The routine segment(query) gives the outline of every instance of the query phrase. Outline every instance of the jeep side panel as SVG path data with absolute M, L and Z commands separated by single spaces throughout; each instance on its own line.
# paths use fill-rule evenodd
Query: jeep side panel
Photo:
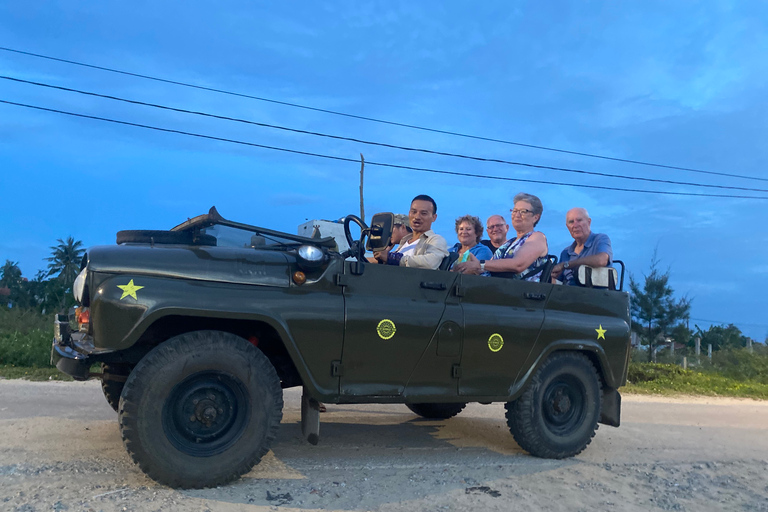
M 422 357 L 436 358 L 436 348 L 431 343 L 440 327 L 446 300 L 459 274 L 449 272 L 372 264 L 357 265 L 349 262 L 345 263 L 344 292 L 346 317 L 341 382 L 341 401 L 345 395 L 368 396 L 400 396 Z M 433 383 L 441 388 L 438 392 L 456 394 L 450 378 L 450 361 L 442 360 L 435 363 L 445 366 L 444 379 Z M 352 272 L 353 265 L 363 270 L 358 276 Z
M 503 278 L 462 275 L 460 283 L 461 299 L 465 325 L 459 384 L 459 394 L 469 396 L 491 396 L 502 397 L 509 396 L 516 377 L 534 346 L 544 321 L 544 307 L 546 300 L 554 285 L 537 283 Z

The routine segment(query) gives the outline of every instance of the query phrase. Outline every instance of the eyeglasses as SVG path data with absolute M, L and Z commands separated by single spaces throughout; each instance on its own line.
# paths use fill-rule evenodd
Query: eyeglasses
M 533 213 L 533 211 L 532 210 L 524 209 L 510 209 L 511 215 L 515 215 L 524 216 L 528 214 L 529 213 Z
M 503 227 L 507 224 L 495 224 L 487 226 L 487 229 L 488 231 L 498 229 L 503 229 Z

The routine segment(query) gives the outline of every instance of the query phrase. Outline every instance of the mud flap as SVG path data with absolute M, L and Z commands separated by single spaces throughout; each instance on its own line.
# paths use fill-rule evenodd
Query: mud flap
M 317 445 L 319 441 L 319 430 L 320 426 L 319 417 L 319 403 L 308 395 L 306 388 L 304 388 L 301 403 L 301 426 L 302 434 L 310 444 Z
M 602 396 L 602 405 L 599 423 L 605 424 L 610 426 L 619 427 L 620 423 L 621 397 L 617 389 L 611 388 L 604 388 Z

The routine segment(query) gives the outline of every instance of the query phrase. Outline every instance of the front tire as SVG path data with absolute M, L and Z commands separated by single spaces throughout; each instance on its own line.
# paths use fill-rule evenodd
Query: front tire
M 428 419 L 447 419 L 455 416 L 461 412 L 465 407 L 467 403 L 417 403 L 413 404 L 405 404 L 413 413 Z
M 123 441 L 131 457 L 149 477 L 170 487 L 193 488 L 211 487 L 229 482 L 248 472 L 267 452 L 276 435 L 282 416 L 283 401 L 279 378 L 267 357 L 247 341 L 232 334 L 216 331 L 197 331 L 176 336 L 152 350 L 137 365 L 126 382 L 121 398 L 119 420 Z
M 117 412 L 119 411 L 119 402 L 121 394 L 128 376 L 131 370 L 130 366 L 122 364 L 110 364 L 102 363 L 101 367 L 103 375 L 101 382 L 102 391 L 109 405 Z
M 594 367 L 588 358 L 582 354 L 570 352 L 552 354 L 535 373 L 522 395 L 516 400 L 506 404 L 506 417 L 509 428 L 516 442 L 531 455 L 544 458 L 560 459 L 573 456 L 583 451 L 595 435 L 601 410 L 601 382 Z

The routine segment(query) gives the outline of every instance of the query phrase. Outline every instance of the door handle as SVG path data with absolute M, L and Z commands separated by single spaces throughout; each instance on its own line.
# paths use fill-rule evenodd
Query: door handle
M 546 295 L 545 294 L 531 293 L 525 293 L 524 296 L 527 299 L 536 300 L 540 301 L 546 299 Z
M 421 282 L 420 285 L 421 288 L 435 290 L 446 290 L 447 287 L 445 283 L 439 282 Z

